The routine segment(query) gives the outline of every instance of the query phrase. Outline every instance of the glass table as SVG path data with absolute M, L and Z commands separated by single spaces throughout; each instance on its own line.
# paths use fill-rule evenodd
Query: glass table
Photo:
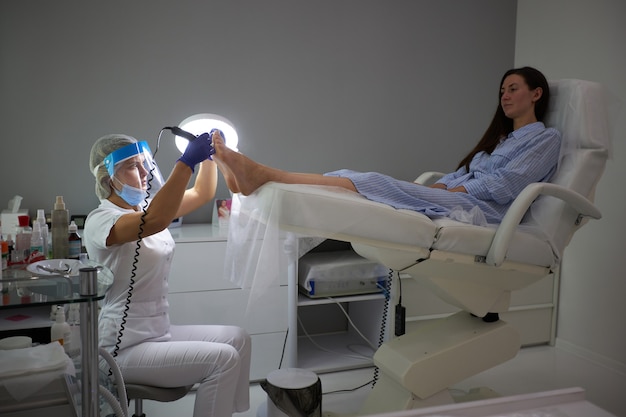
M 4 270 L 0 284 L 0 290 L 2 297 L 0 301 L 0 309 L 16 309 L 36 306 L 80 303 L 81 367 L 81 410 L 81 417 L 97 417 L 99 413 L 98 372 L 98 301 L 104 298 L 106 291 L 113 282 L 113 274 L 108 268 L 88 260 L 56 260 L 52 259 L 35 263 L 22 268 L 11 268 Z

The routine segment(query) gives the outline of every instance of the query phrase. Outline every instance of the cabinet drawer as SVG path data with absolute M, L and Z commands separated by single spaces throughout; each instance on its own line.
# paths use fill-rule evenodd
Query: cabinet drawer
M 538 304 L 551 304 L 555 301 L 553 299 L 554 287 L 554 275 L 551 274 L 525 288 L 511 292 L 511 306 L 535 305 Z
M 217 241 L 215 242 L 203 242 L 177 243 L 174 257 L 172 263 L 169 281 L 169 293 L 210 290 L 232 289 L 237 288 L 234 284 L 224 277 L 224 262 L 226 251 L 226 243 Z
M 216 291 L 206 291 L 179 293 L 171 293 L 168 297 L 170 306 L 169 311 L 172 324 L 220 324 L 235 325 L 245 328 L 250 334 L 267 333 L 287 330 L 287 287 L 282 286 L 265 292 L 254 298 L 248 306 L 250 291 L 241 289 Z
M 552 343 L 552 320 L 554 308 L 539 308 L 537 309 L 511 311 L 500 314 L 501 318 L 512 325 L 519 333 L 521 341 L 523 346 Z

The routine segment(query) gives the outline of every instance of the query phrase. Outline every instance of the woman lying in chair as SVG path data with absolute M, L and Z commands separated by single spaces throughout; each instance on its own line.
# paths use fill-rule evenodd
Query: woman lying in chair
M 545 76 L 535 68 L 524 67 L 507 71 L 502 78 L 500 85 L 500 101 L 492 121 L 481 139 L 471 152 L 460 163 L 457 170 L 444 176 L 434 184 L 428 187 L 411 182 L 398 180 L 376 172 L 361 173 L 345 169 L 324 174 L 316 174 L 289 172 L 262 165 L 241 154 L 228 149 L 219 135 L 214 136 L 215 160 L 231 191 L 248 195 L 267 182 L 337 186 L 359 193 L 371 200 L 387 204 L 398 209 L 407 209 L 420 212 L 431 217 L 448 216 L 453 208 L 459 207 L 468 212 L 478 206 L 488 223 L 499 223 L 512 202 L 525 186 L 534 182 L 548 181 L 556 169 L 560 152 L 561 140 L 560 132 L 543 124 L 549 101 L 549 88 Z

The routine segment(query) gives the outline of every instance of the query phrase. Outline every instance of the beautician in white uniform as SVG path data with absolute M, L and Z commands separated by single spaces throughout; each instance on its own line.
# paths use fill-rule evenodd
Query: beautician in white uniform
M 114 283 L 106 295 L 99 319 L 100 345 L 113 354 L 122 372 L 125 382 L 166 387 L 178 387 L 198 383 L 193 416 L 227 416 L 249 409 L 249 377 L 251 346 L 250 336 L 240 327 L 216 325 L 170 325 L 167 298 L 169 273 L 174 250 L 174 242 L 167 228 L 173 219 L 186 214 L 209 202 L 214 197 L 217 181 L 217 169 L 210 157 L 213 152 L 210 134 L 205 134 L 192 141 L 174 167 L 167 181 L 163 182 L 146 143 L 125 135 L 115 134 L 99 138 L 91 148 L 89 167 L 96 178 L 96 193 L 101 201 L 99 207 L 90 213 L 85 223 L 84 242 L 90 258 L 109 267 L 115 276 Z M 196 166 L 200 166 L 193 187 L 187 187 Z M 149 202 L 144 212 L 143 207 L 147 193 Z M 132 289 L 128 304 L 129 285 Z

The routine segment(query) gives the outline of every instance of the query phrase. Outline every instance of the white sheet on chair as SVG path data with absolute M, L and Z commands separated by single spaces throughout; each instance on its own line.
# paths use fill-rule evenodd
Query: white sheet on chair
M 254 303 L 262 303 L 267 291 L 275 291 L 284 279 L 285 270 L 279 270 L 284 263 L 285 245 L 291 245 L 293 249 L 291 262 L 326 238 L 350 241 L 357 240 L 387 247 L 399 247 L 413 252 L 415 259 L 428 257 L 430 245 L 436 233 L 436 227 L 432 220 L 421 214 L 406 210 L 396 210 L 386 205 L 368 200 L 356 193 L 334 187 L 304 186 L 310 193 L 302 193 L 303 186 L 269 183 L 250 196 L 235 195 L 233 199 L 225 264 L 225 276 L 242 288 L 250 290 L 248 312 L 252 309 Z
M 400 263 L 388 266 L 399 269 L 414 264 L 417 260 L 429 258 L 431 248 L 465 254 L 486 256 L 495 232 L 495 227 L 474 226 L 445 218 L 433 220 L 417 212 L 395 209 L 387 205 L 371 201 L 356 193 L 334 187 L 269 183 L 247 197 L 236 195 L 232 206 L 226 261 L 226 276 L 242 288 L 250 289 L 250 304 L 262 301 L 265 294 L 276 289 L 284 278 L 286 271 L 279 268 L 285 257 L 285 246 L 293 245 L 291 262 L 321 241 L 316 237 L 349 241 L 387 249 L 399 254 Z M 537 261 L 543 266 L 553 266 L 555 259 L 551 246 L 543 236 L 534 229 L 521 229 L 515 236 L 507 258 L 516 261 Z

